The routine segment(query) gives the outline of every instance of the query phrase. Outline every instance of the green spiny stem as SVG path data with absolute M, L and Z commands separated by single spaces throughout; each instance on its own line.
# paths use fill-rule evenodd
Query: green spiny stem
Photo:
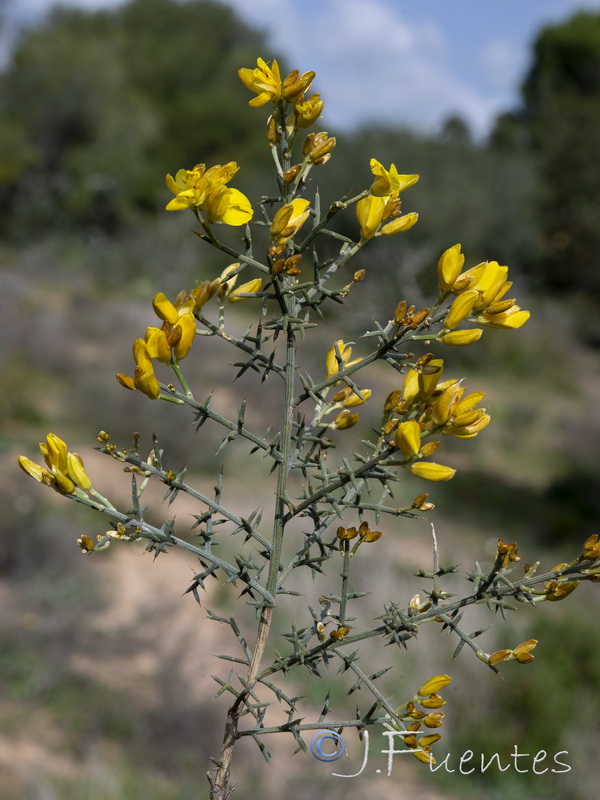
M 342 552 L 343 560 L 341 578 L 342 578 L 341 595 L 341 599 L 339 611 L 339 623 L 341 627 L 345 625 L 347 599 L 348 599 L 349 585 L 350 551 L 350 544 L 349 540 L 342 540 Z
M 259 349 L 248 344 L 242 340 L 225 332 L 224 330 L 220 329 L 200 314 L 198 319 L 211 333 L 220 337 L 229 343 L 234 345 L 265 365 L 269 363 L 269 357 L 261 353 Z M 282 376 L 285 374 L 285 368 L 275 363 L 270 365 L 269 369 Z
M 173 545 L 192 553 L 200 559 L 204 559 L 220 568 L 233 578 L 241 579 L 238 568 L 217 557 L 211 552 L 203 548 L 198 547 L 164 531 L 127 514 L 120 512 L 113 507 L 107 507 L 88 499 L 75 495 L 70 495 L 69 498 L 100 511 L 114 521 L 122 523 L 129 530 L 141 529 L 140 538 L 147 538 L 157 542 L 162 542 L 167 545 Z M 253 579 L 244 580 L 252 589 L 262 596 L 265 602 L 270 604 L 274 603 L 274 597 L 260 583 Z
M 401 729 L 406 730 L 404 723 L 397 715 L 396 711 L 376 686 L 362 670 L 357 664 L 355 659 L 348 658 L 339 647 L 333 647 L 332 650 L 357 676 L 379 702 L 382 708 L 389 714 L 393 721 L 401 727 Z
M 278 471 L 273 534 L 266 589 L 266 593 L 274 598 L 276 594 L 285 524 L 285 516 L 288 478 L 292 460 L 292 443 L 293 425 L 296 340 L 292 325 L 288 325 L 286 332 L 286 355 L 284 408 L 280 444 L 281 460 L 278 465 Z M 274 606 L 274 601 L 263 605 L 251 662 L 245 682 L 245 688 L 228 710 L 222 747 L 217 769 L 214 776 L 210 776 L 211 796 L 220 800 L 227 795 L 233 750 L 238 733 L 240 711 L 256 682 L 269 635 Z M 285 299 L 280 293 L 278 298 L 284 315 L 290 315 Z M 280 284 L 276 280 L 275 287 Z
M 289 512 L 286 516 L 286 522 L 293 517 L 298 515 L 338 489 L 343 487 L 355 478 L 358 478 L 369 472 L 387 457 L 388 457 L 391 449 L 389 447 L 386 451 L 369 460 L 349 474 L 344 475 L 337 480 L 327 486 L 316 491 L 300 503 L 294 506 L 294 510 Z
M 366 631 L 345 637 L 342 644 L 346 646 L 375 637 L 397 632 L 404 639 L 411 638 L 419 625 L 434 619 L 442 614 L 447 614 L 470 605 L 484 603 L 489 599 L 489 595 L 483 597 L 473 594 L 450 603 L 439 605 L 410 617 L 410 630 L 406 622 L 394 626 L 380 625 Z M 600 560 L 594 561 L 583 561 L 563 569 L 529 577 L 515 582 L 509 587 L 493 590 L 493 597 L 499 599 L 513 596 L 520 591 L 532 589 L 536 585 L 567 576 L 573 580 L 585 580 L 591 577 L 582 571 L 600 567 Z M 287 668 L 307 661 L 339 643 L 327 641 L 280 659 L 259 674 L 258 679 L 260 680 Z
M 174 362 L 170 364 L 177 377 L 187 397 L 193 399 L 193 394 L 185 378 L 184 377 L 178 362 Z
M 355 727 L 359 728 L 377 724 L 383 725 L 391 721 L 390 716 L 373 718 L 366 720 L 355 719 L 340 721 L 324 721 L 313 723 L 300 723 L 293 726 L 295 730 L 300 731 L 321 730 L 325 728 L 336 730 L 342 728 Z M 250 735 L 259 735 L 289 731 L 290 726 L 284 722 L 282 725 L 267 727 L 260 727 L 253 729 L 238 731 L 238 738 Z
M 272 456 L 274 460 L 281 461 L 282 456 L 279 450 L 273 447 L 263 439 L 249 431 L 244 427 L 228 419 L 214 411 L 207 405 L 180 393 L 175 390 L 170 390 L 166 385 L 160 384 L 165 391 L 170 391 L 172 395 L 183 403 L 188 405 L 208 418 L 216 422 L 231 431 L 235 432 Z
M 205 505 L 220 514 L 234 524 L 241 528 L 247 529 L 247 523 L 241 518 L 226 509 L 226 508 L 195 489 L 183 481 L 179 480 L 166 481 L 165 472 L 133 455 L 123 454 L 119 454 L 116 456 L 119 461 L 132 464 L 140 468 L 144 471 L 156 476 L 166 483 L 169 488 L 182 491 Z

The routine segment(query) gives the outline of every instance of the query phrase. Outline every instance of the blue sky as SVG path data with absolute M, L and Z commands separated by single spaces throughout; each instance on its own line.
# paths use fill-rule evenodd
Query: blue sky
M 533 39 L 541 25 L 563 20 L 579 9 L 600 9 L 600 0 L 225 0 L 246 20 L 268 31 L 275 50 L 286 54 L 291 66 L 317 71 L 317 86 L 327 104 L 327 119 L 333 126 L 350 128 L 370 121 L 400 123 L 433 132 L 449 114 L 459 113 L 479 136 L 487 132 L 496 114 L 518 103 L 518 85 L 527 68 Z M 52 0 L 8 0 L 10 17 L 23 20 L 34 18 L 52 5 Z M 92 8 L 116 6 L 121 0 L 63 0 L 63 4 Z

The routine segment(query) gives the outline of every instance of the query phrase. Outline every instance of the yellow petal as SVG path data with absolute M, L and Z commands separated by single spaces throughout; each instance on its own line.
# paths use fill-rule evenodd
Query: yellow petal
M 472 409 L 485 397 L 485 393 L 480 391 L 481 392 L 474 392 L 462 398 L 452 412 L 458 416 Z
M 146 331 L 145 339 L 147 347 L 147 352 L 150 358 L 155 358 L 163 363 L 168 363 L 171 359 L 171 349 L 168 343 L 166 333 L 161 329 L 153 327 L 148 327 Z
M 439 341 L 448 346 L 466 346 L 476 342 L 481 338 L 483 331 L 481 328 L 474 328 L 470 329 L 451 331 L 440 338 Z
M 74 481 L 69 476 L 53 466 L 52 469 L 52 474 L 56 482 L 56 487 L 59 492 L 66 494 L 72 494 L 75 490 L 76 487 Z
M 144 372 L 141 367 L 137 366 L 135 371 L 134 382 L 135 388 L 145 394 L 151 399 L 158 399 L 160 392 L 160 386 L 153 372 Z
M 361 228 L 361 240 L 367 240 L 373 237 L 376 233 L 383 220 L 387 199 L 385 196 L 377 196 L 369 195 L 356 203 L 356 216 Z
M 148 353 L 147 345 L 144 339 L 139 338 L 134 341 L 133 350 L 134 359 L 138 368 L 142 369 L 143 372 L 149 373 L 153 373 L 153 367 L 151 359 Z
M 419 395 L 421 399 L 427 399 L 432 395 L 436 388 L 439 380 L 443 373 L 443 359 L 432 359 L 427 366 L 429 369 L 437 367 L 435 371 L 418 373 Z
M 409 420 L 399 425 L 396 431 L 395 440 L 395 444 L 402 449 L 407 456 L 413 456 L 419 453 L 421 438 L 420 425 L 414 420 Z
M 232 188 L 226 189 L 227 204 L 225 209 L 216 221 L 232 226 L 240 226 L 245 224 L 251 220 L 254 212 L 251 204 L 249 200 L 243 193 L 236 189 Z
M 453 680 L 450 676 L 443 674 L 432 677 L 432 678 L 427 681 L 418 689 L 417 694 L 420 697 L 424 697 L 428 695 L 435 694 L 449 684 Z
M 18 456 L 18 465 L 29 475 L 39 482 L 47 484 L 52 480 L 52 475 L 47 469 L 41 466 L 24 456 Z
M 385 236 L 394 235 L 408 230 L 414 226 L 418 220 L 418 213 L 411 212 L 395 219 L 382 227 L 378 235 Z
M 449 467 L 432 462 L 415 462 L 409 466 L 409 470 L 416 476 L 429 481 L 436 482 L 440 482 L 450 480 L 454 475 L 456 470 Z
M 173 350 L 176 359 L 180 360 L 186 357 L 190 350 L 196 334 L 196 322 L 194 317 L 191 313 L 187 313 L 180 316 L 173 330 L 181 330 L 181 335 Z
M 368 401 L 372 393 L 372 389 L 367 389 L 365 390 L 360 390 L 360 395 L 353 391 L 343 402 L 343 407 L 354 407 L 362 404 Z
M 458 295 L 454 300 L 444 321 L 444 325 L 446 329 L 451 330 L 457 327 L 471 312 L 475 304 L 479 297 L 479 293 L 475 290 L 466 290 Z
M 46 462 L 50 468 L 55 467 L 63 473 L 67 472 L 67 458 L 68 452 L 66 443 L 53 433 L 49 433 L 46 438 L 46 448 L 42 451 L 44 455 Z
M 460 397 L 463 390 L 458 381 L 454 381 L 449 385 L 444 390 L 434 404 L 432 411 L 432 417 L 436 425 L 442 425 L 447 422 L 454 411 L 455 404 Z
M 326 356 L 326 370 L 327 378 L 331 378 L 339 372 L 346 365 L 350 358 L 352 353 L 352 347 L 344 343 L 343 340 L 337 340 L 333 346 L 331 347 Z M 336 353 L 336 344 L 340 359 L 342 363 L 338 363 L 338 357 Z
M 155 296 L 152 303 L 153 308 L 156 314 L 159 318 L 172 324 L 176 322 L 178 318 L 178 313 L 176 308 L 168 299 L 163 292 L 159 292 Z
M 403 384 L 402 396 L 407 405 L 412 405 L 415 401 L 419 392 L 419 380 L 418 382 L 419 375 L 416 370 L 410 369 L 406 374 Z
M 530 311 L 520 310 L 519 306 L 515 305 L 506 312 L 499 314 L 488 315 L 484 313 L 476 318 L 478 324 L 486 325 L 493 328 L 508 329 L 519 329 L 530 317 Z
M 129 389 L 133 391 L 136 389 L 133 379 L 129 376 L 120 373 L 115 375 L 119 383 L 124 387 Z
M 248 294 L 260 291 L 262 284 L 262 279 L 257 278 L 241 285 L 231 292 L 227 298 L 228 302 L 236 303 L 250 298 L 238 296 L 241 294 Z
M 458 277 L 464 263 L 464 256 L 461 252 L 461 245 L 457 244 L 447 250 L 441 255 L 437 266 L 439 285 L 442 292 L 449 291 Z
M 85 470 L 82 459 L 78 454 L 72 453 L 68 453 L 68 475 L 74 482 L 78 486 L 87 492 L 91 488 L 92 484 L 90 479 Z
M 166 205 L 165 210 L 184 210 L 196 204 L 197 193 L 192 189 L 181 192 Z
M 335 430 L 343 430 L 351 428 L 359 422 L 359 415 L 356 413 L 352 413 L 347 409 L 343 409 L 331 424 L 331 428 Z

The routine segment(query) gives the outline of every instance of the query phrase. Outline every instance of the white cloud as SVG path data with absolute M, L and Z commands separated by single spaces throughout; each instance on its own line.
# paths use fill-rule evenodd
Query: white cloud
M 289 63 L 302 70 L 314 69 L 317 73 L 317 83 L 326 103 L 326 117 L 331 124 L 341 127 L 351 127 L 370 121 L 399 123 L 432 130 L 449 114 L 459 113 L 465 116 L 476 131 L 483 132 L 491 115 L 498 109 L 501 101 L 480 95 L 465 82 L 453 75 L 449 65 L 450 44 L 445 33 L 432 18 L 416 23 L 408 22 L 399 7 L 384 0 L 322 0 L 318 4 L 296 0 L 227 0 L 244 18 L 253 23 L 262 22 L 268 29 L 275 47 L 287 55 Z
M 313 69 L 317 72 L 317 87 L 326 101 L 326 118 L 333 126 L 350 127 L 370 121 L 400 123 L 428 130 L 434 128 L 449 114 L 458 113 L 465 117 L 477 133 L 484 133 L 497 112 L 513 103 L 515 86 L 525 66 L 527 52 L 521 43 L 493 39 L 493 31 L 452 30 L 424 4 L 419 19 L 413 9 L 409 20 L 398 0 L 224 0 L 252 25 L 267 31 L 274 50 L 285 55 L 288 64 L 303 71 Z M 51 0 L 9 0 L 10 13 L 22 21 L 44 12 L 53 4 Z M 125 0 L 61 0 L 65 4 L 90 9 L 115 7 Z M 599 8 L 600 0 L 555 0 L 555 8 L 561 7 L 563 14 L 576 7 Z M 472 53 L 472 71 L 461 74 L 457 71 L 456 47 Z M 539 14 L 549 7 L 542 5 Z
M 493 40 L 484 47 L 481 58 L 483 71 L 491 86 L 498 91 L 509 92 L 517 85 L 526 68 L 527 54 L 523 48 L 512 41 L 504 40 Z

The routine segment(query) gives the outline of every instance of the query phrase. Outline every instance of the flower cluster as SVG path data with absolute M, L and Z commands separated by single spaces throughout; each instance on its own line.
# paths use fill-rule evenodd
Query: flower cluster
M 196 316 L 207 302 L 217 293 L 220 302 L 236 303 L 246 299 L 246 295 L 259 291 L 262 285 L 262 279 L 254 279 L 236 287 L 237 276 L 242 264 L 236 262 L 225 268 L 218 279 L 211 281 L 205 281 L 189 292 L 182 290 L 173 303 L 161 292 L 155 295 L 152 304 L 154 311 L 162 322 L 161 327 L 147 327 L 144 339 L 138 338 L 133 345 L 133 354 L 136 366 L 133 378 L 120 373 L 116 375 L 118 383 L 131 390 L 139 390 L 152 399 L 157 399 L 160 395 L 160 386 L 154 372 L 153 359 L 175 368 L 189 353 L 196 335 Z
M 166 210 L 184 210 L 192 207 L 197 213 L 206 212 L 206 223 L 222 223 L 232 226 L 242 226 L 253 218 L 253 209 L 247 197 L 241 191 L 226 186 L 239 169 L 234 161 L 223 166 L 217 165 L 207 170 L 204 164 L 198 164 L 192 170 L 180 169 L 173 178 L 169 173 L 166 177 L 166 185 L 176 195 L 166 206 Z
M 419 175 L 400 175 L 393 163 L 387 171 L 380 162 L 373 157 L 370 162 L 371 170 L 375 178 L 367 195 L 358 201 L 356 205 L 356 215 L 360 226 L 361 242 L 367 241 L 375 236 L 389 236 L 409 230 L 417 221 L 418 217 L 416 213 L 401 215 L 401 201 L 399 196 L 402 191 L 415 184 L 419 180 Z M 385 220 L 392 218 L 392 221 L 384 225 Z
M 147 327 L 144 339 L 139 338 L 134 341 L 133 354 L 136 365 L 133 377 L 118 373 L 116 378 L 125 388 L 141 391 L 153 400 L 160 396 L 160 385 L 155 375 L 152 359 L 168 364 L 176 364 L 188 355 L 196 334 L 196 321 L 194 315 L 218 288 L 220 281 L 202 283 L 188 294 L 181 292 L 173 305 L 161 291 L 155 296 L 152 305 L 156 314 L 163 322 L 161 328 Z
M 491 666 L 495 666 L 506 661 L 514 660 L 522 664 L 529 663 L 535 658 L 530 651 L 536 647 L 538 640 L 530 639 L 520 644 L 513 649 L 504 649 L 493 653 L 487 656 L 487 663 Z
M 432 729 L 441 728 L 445 714 L 436 710 L 443 707 L 447 702 L 438 693 L 451 682 L 452 678 L 447 675 L 437 675 L 425 682 L 418 690 L 413 699 L 405 705 L 405 713 L 401 716 L 407 724 L 406 730 L 412 734 L 402 738 L 405 745 L 419 761 L 428 764 L 436 763 L 431 751 L 431 746 L 442 738 L 440 733 L 431 734 L 421 731 L 421 727 Z M 391 730 L 398 730 L 387 723 L 385 727 Z M 418 710 L 417 705 L 421 705 L 426 711 Z M 420 731 L 426 735 L 419 735 Z
M 249 106 L 260 107 L 269 102 L 276 106 L 282 103 L 293 103 L 293 109 L 286 125 L 288 136 L 293 128 L 308 128 L 318 119 L 322 112 L 324 105 L 318 93 L 313 94 L 307 98 L 306 93 L 309 89 L 316 74 L 312 70 L 301 74 L 299 70 L 293 70 L 282 81 L 278 62 L 274 59 L 270 67 L 262 58 L 257 58 L 257 68 L 243 68 L 238 70 L 238 74 L 243 84 L 258 96 L 249 101 Z M 272 144 L 278 142 L 275 119 L 272 115 L 268 124 L 268 137 Z
M 358 528 L 354 527 L 347 528 L 343 526 L 338 527 L 336 536 L 342 542 L 357 539 L 350 553 L 350 557 L 354 556 L 361 544 L 366 543 L 370 543 L 379 540 L 382 536 L 382 532 L 377 530 L 371 530 L 367 521 L 362 521 Z
M 269 255 L 273 258 L 278 256 L 284 251 L 287 244 L 297 232 L 308 218 L 310 213 L 309 208 L 310 203 L 307 199 L 297 198 L 278 209 L 273 218 L 270 229 L 272 244 Z
M 482 327 L 468 329 L 456 330 L 462 321 L 474 321 L 477 325 L 505 329 L 518 329 L 530 318 L 530 312 L 520 308 L 514 299 L 503 299 L 512 286 L 512 282 L 507 281 L 508 267 L 499 265 L 497 261 L 483 262 L 463 272 L 464 258 L 459 243 L 444 252 L 440 258 L 437 266 L 439 286 L 442 296 L 456 295 L 444 320 L 444 331 L 438 339 L 446 345 L 468 345 L 478 340 L 482 334 Z
M 417 364 L 417 368 L 407 370 L 402 389 L 391 392 L 384 405 L 383 435 L 396 434 L 390 443 L 402 451 L 404 458 L 403 466 L 407 467 L 416 476 L 431 481 L 446 481 L 454 476 L 455 470 L 447 466 L 422 460 L 432 455 L 440 444 L 439 440 L 422 444 L 422 437 L 438 433 L 463 439 L 473 438 L 490 423 L 490 416 L 485 409 L 476 407 L 484 397 L 484 392 L 475 392 L 465 395 L 465 389 L 457 378 L 439 382 L 443 372 L 443 360 L 424 356 Z
M 46 436 L 46 441 L 39 444 L 46 466 L 42 467 L 24 456 L 18 456 L 19 466 L 29 475 L 39 482 L 51 487 L 61 494 L 74 494 L 78 488 L 86 492 L 92 490 L 92 484 L 85 470 L 82 459 L 78 454 L 69 452 L 66 443 L 52 432 Z
M 321 412 L 321 416 L 326 413 L 339 412 L 334 420 L 328 425 L 334 430 L 343 430 L 353 427 L 359 420 L 359 415 L 351 409 L 367 402 L 371 396 L 371 390 L 355 388 L 347 385 L 336 393 L 330 402 L 326 403 Z M 361 359 L 351 360 L 352 350 L 351 345 L 346 343 L 342 340 L 337 340 L 328 351 L 325 358 L 326 374 L 328 379 L 333 378 L 347 367 L 357 364 Z

